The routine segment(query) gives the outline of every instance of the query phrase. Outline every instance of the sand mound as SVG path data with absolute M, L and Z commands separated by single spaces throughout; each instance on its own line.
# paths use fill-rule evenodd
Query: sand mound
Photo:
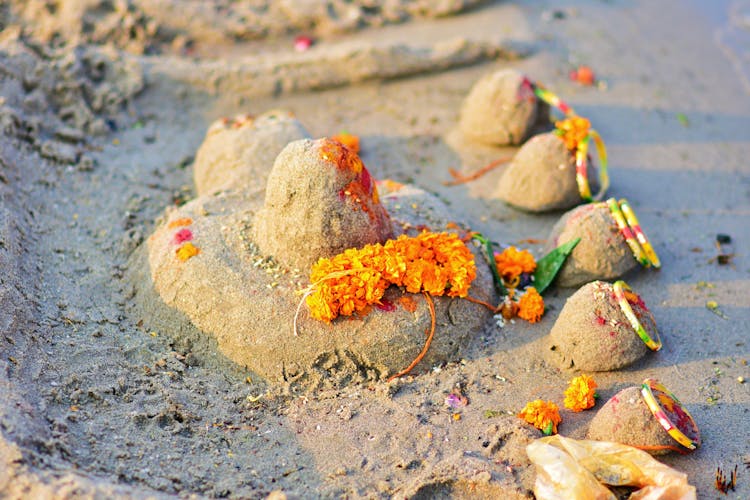
M 502 175 L 496 191 L 496 196 L 512 206 L 531 212 L 542 212 L 570 208 L 582 203 L 576 179 L 574 155 L 566 148 L 565 143 L 553 133 L 545 133 L 534 136 L 522 146 Z M 596 170 L 589 163 L 588 174 L 594 193 L 598 188 L 598 181 L 595 180 Z
M 459 127 L 466 138 L 477 142 L 493 145 L 520 145 L 530 134 L 533 127 L 540 122 L 548 122 L 549 109 L 547 105 L 536 98 L 522 73 L 512 69 L 504 69 L 485 76 L 475 83 L 464 101 L 460 112 Z
M 657 449 L 666 446 L 677 447 L 677 443 L 665 430 L 651 412 L 642 397 L 640 388 L 633 386 L 621 390 L 606 402 L 593 418 L 590 424 L 587 436 L 588 439 L 611 441 L 638 447 L 643 447 L 650 453 L 657 455 L 668 453 L 669 449 Z
M 373 243 L 382 243 L 394 235 L 387 212 L 380 203 L 374 181 L 357 154 L 335 141 L 328 139 L 302 140 L 289 144 L 279 155 L 269 176 L 263 209 L 257 218 L 253 235 L 262 253 L 273 256 L 276 260 L 292 267 L 306 269 L 322 257 L 330 257 L 347 249 Z
M 608 280 L 619 277 L 636 268 L 638 264 L 605 204 L 596 203 L 581 206 L 565 213 L 553 228 L 548 239 L 550 250 L 562 244 L 580 237 L 581 240 L 572 252 L 561 269 L 556 279 L 556 284 L 563 287 L 575 287 L 597 279 Z
M 303 140 L 292 143 L 277 157 L 265 194 L 248 191 L 229 191 L 201 197 L 170 213 L 131 261 L 130 268 L 146 323 L 164 325 L 163 318 L 183 318 L 167 329 L 177 335 L 194 336 L 196 329 L 215 338 L 218 350 L 234 362 L 276 382 L 312 385 L 325 378 L 341 382 L 379 379 L 404 368 L 421 352 L 431 320 L 426 298 L 389 287 L 381 304 L 362 317 L 341 317 L 329 324 L 311 319 L 304 305 L 300 313 L 298 337 L 293 330 L 295 313 L 311 262 L 349 247 L 382 241 L 405 228 L 429 226 L 441 231 L 450 221 L 446 206 L 419 189 L 394 185 L 380 204 L 375 184 L 359 158 L 337 142 L 324 139 L 317 141 Z M 465 300 L 435 297 L 437 328 L 434 341 L 420 366 L 421 370 L 453 358 L 457 352 L 490 316 L 486 310 Z M 471 295 L 490 302 L 494 301 L 490 272 L 476 252 L 477 276 L 471 288 Z
M 235 188 L 248 190 L 265 189 L 267 177 L 276 158 L 286 145 L 293 141 L 309 137 L 308 133 L 299 121 L 288 111 L 275 110 L 264 113 L 256 118 L 246 115 L 241 115 L 231 119 L 221 119 L 216 121 L 209 127 L 204 140 L 196 154 L 194 166 L 194 177 L 197 195 L 214 193 L 220 190 Z
M 584 371 L 604 371 L 615 370 L 629 365 L 647 354 L 649 349 L 636 333 L 617 302 L 611 284 L 599 281 L 595 281 L 584 286 L 567 300 L 550 333 L 550 349 L 561 368 L 573 368 Z M 635 299 L 629 304 L 648 332 L 656 332 L 656 326 L 652 315 L 641 301 Z

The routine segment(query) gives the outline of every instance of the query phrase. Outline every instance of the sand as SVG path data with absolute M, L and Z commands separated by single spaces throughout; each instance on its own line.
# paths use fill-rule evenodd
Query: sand
M 540 398 L 561 404 L 569 375 L 547 361 L 545 340 L 572 289 L 553 287 L 546 293 L 547 311 L 540 324 L 514 323 L 499 329 L 489 316 L 469 332 L 457 352 L 391 384 L 365 378 L 306 390 L 271 382 L 231 361 L 175 307 L 150 315 L 140 305 L 129 262 L 170 213 L 194 198 L 193 163 L 209 125 L 221 117 L 290 109 L 314 139 L 346 130 L 361 136 L 363 160 L 374 176 L 414 184 L 445 205 L 454 219 L 503 243 L 530 248 L 540 256 L 544 240 L 561 214 L 535 215 L 519 212 L 492 197 L 503 167 L 474 183 L 446 188 L 449 167 L 469 172 L 518 150 L 468 144 L 457 129 L 460 106 L 473 83 L 485 75 L 510 66 L 555 90 L 592 122 L 609 146 L 612 196 L 629 198 L 661 258 L 662 271 L 637 270 L 624 277 L 651 308 L 665 347 L 623 370 L 595 374 L 603 404 L 620 390 L 655 376 L 679 396 L 701 428 L 704 444 L 690 456 L 671 454 L 659 459 L 687 473 L 701 497 L 714 497 L 714 469 L 741 466 L 735 497 L 750 497 L 750 485 L 743 468 L 749 437 L 744 421 L 750 404 L 748 357 L 750 205 L 747 200 L 750 110 L 743 45 L 731 41 L 747 31 L 743 2 L 569 3 L 557 15 L 546 2 L 445 2 L 447 18 L 417 13 L 419 2 L 403 1 L 400 19 L 363 21 L 344 29 L 309 28 L 317 42 L 306 52 L 293 51 L 293 38 L 304 25 L 260 8 L 258 23 L 235 23 L 242 15 L 203 16 L 187 8 L 177 17 L 172 2 L 116 2 L 115 13 L 88 6 L 89 14 L 60 9 L 57 17 L 26 2 L 10 2 L 0 10 L 0 97 L 0 328 L 0 497 L 87 498 L 264 497 L 276 490 L 301 498 L 529 496 L 535 478 L 522 445 L 540 434 L 514 417 L 527 401 Z M 561 434 L 583 439 L 595 412 L 562 412 Z M 606 85 L 585 88 L 567 79 L 570 68 L 587 63 Z M 716 263 L 714 240 L 718 232 L 732 235 L 735 255 L 729 266 Z M 467 398 L 468 405 L 452 409 L 444 400 L 456 390 Z M 107 17 L 107 24 L 80 20 L 90 15 Z

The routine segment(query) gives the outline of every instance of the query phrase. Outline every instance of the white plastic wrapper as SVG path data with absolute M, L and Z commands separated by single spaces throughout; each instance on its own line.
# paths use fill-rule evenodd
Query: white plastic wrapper
M 626 445 L 610 442 L 587 440 L 577 440 L 556 435 L 536 440 L 527 446 L 527 454 L 538 470 L 534 490 L 537 500 L 566 500 L 574 498 L 578 500 L 612 500 L 616 498 L 605 485 L 634 487 L 639 489 L 631 494 L 630 500 L 696 500 L 696 488 L 688 484 L 687 475 L 659 462 L 646 452 Z

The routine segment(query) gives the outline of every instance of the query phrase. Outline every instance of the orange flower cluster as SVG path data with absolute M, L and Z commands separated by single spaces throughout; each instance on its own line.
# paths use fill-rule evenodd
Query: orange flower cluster
M 313 266 L 310 279 L 314 290 L 306 299 L 312 318 L 329 322 L 340 315 L 349 315 L 366 309 L 369 305 L 378 303 L 389 285 L 403 286 L 410 293 L 426 292 L 432 295 L 445 295 L 456 297 L 465 297 L 477 273 L 473 255 L 457 235 L 450 233 L 434 233 L 425 231 L 415 237 L 401 236 L 384 244 L 371 244 L 359 249 L 349 249 L 331 258 L 322 258 Z
M 565 142 L 566 147 L 571 151 L 575 151 L 577 148 L 579 143 L 589 134 L 591 126 L 590 122 L 588 119 L 578 116 L 574 116 L 555 123 L 556 129 L 555 133 Z
M 544 313 L 544 300 L 534 287 L 528 287 L 518 301 L 518 310 L 517 314 L 520 318 L 533 323 L 539 322 Z
M 532 273 L 536 268 L 536 262 L 532 254 L 526 250 L 518 250 L 515 246 L 510 246 L 501 253 L 495 255 L 495 262 L 500 275 L 506 283 L 511 283 L 523 273 Z
M 544 300 L 534 287 L 527 287 L 517 302 L 513 301 L 515 289 L 519 284 L 521 273 L 532 273 L 536 270 L 537 264 L 532 254 L 526 250 L 520 250 L 511 245 L 501 253 L 494 255 L 497 270 L 505 285 L 511 291 L 501 307 L 502 315 L 507 319 L 517 316 L 532 323 L 538 322 L 544 313 Z
M 559 414 L 559 410 L 557 405 L 550 401 L 545 402 L 540 399 L 527 403 L 518 416 L 542 431 L 546 435 L 557 434 L 557 426 L 562 420 Z
M 587 375 L 581 375 L 571 380 L 569 387 L 565 391 L 565 395 L 564 406 L 569 409 L 575 412 L 579 412 L 591 408 L 595 405 L 595 398 L 597 385 L 593 378 Z

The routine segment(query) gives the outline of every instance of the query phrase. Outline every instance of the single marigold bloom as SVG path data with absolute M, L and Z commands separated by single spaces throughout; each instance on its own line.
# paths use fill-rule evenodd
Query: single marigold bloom
M 577 148 L 579 143 L 589 134 L 591 126 L 590 121 L 584 117 L 574 116 L 555 123 L 556 129 L 555 134 L 563 140 L 567 148 L 571 151 L 575 151 Z
M 332 162 L 339 168 L 343 170 L 347 170 L 353 173 L 358 174 L 363 171 L 364 165 L 358 154 L 339 141 L 328 138 L 321 146 L 319 151 L 320 157 L 324 160 Z
M 504 280 L 509 283 L 513 281 L 523 273 L 532 273 L 536 268 L 536 262 L 532 254 L 526 250 L 518 250 L 515 246 L 507 247 L 502 253 L 495 254 L 495 261 L 498 272 Z
M 575 412 L 579 412 L 591 408 L 595 405 L 595 400 L 597 384 L 592 377 L 584 374 L 576 377 L 572 379 L 569 386 L 564 393 L 565 395 L 564 406 L 569 409 Z
M 559 414 L 559 410 L 557 405 L 550 401 L 544 401 L 538 399 L 527 403 L 518 416 L 543 432 L 546 435 L 557 434 L 557 426 L 562 420 Z
M 351 134 L 347 132 L 343 132 L 333 136 L 330 138 L 341 143 L 355 153 L 359 153 L 360 149 L 360 140 L 359 136 Z
M 531 323 L 539 322 L 544 313 L 544 300 L 534 287 L 528 287 L 525 292 L 518 301 L 518 311 L 517 316 Z
M 349 315 L 366 310 L 370 305 L 379 303 L 386 289 L 391 285 L 402 286 L 410 293 L 426 292 L 437 296 L 465 297 L 477 273 L 472 253 L 456 234 L 450 233 L 433 233 L 426 231 L 415 237 L 403 235 L 394 240 L 389 240 L 384 244 L 370 244 L 360 249 L 352 248 L 330 258 L 321 258 L 312 268 L 310 280 L 314 291 L 305 298 L 313 318 L 329 322 L 340 315 Z

